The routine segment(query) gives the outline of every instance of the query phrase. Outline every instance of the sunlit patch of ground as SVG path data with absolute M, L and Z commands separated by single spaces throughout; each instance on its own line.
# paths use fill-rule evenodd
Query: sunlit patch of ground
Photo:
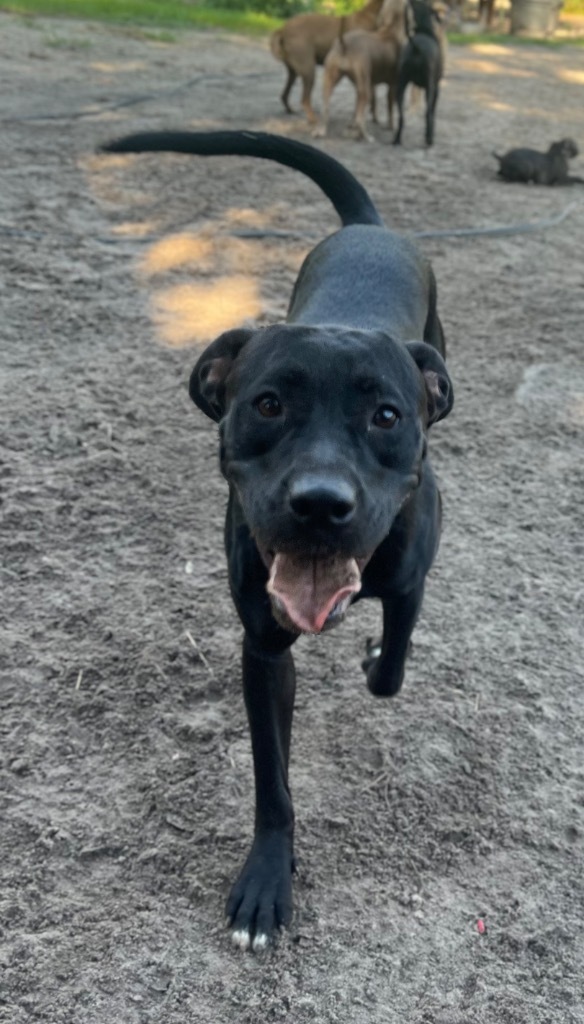
M 127 167 L 128 156 L 124 155 L 96 154 L 91 154 L 80 159 L 80 165 L 90 180 L 92 192 L 100 202 L 129 209 L 144 205 L 152 202 L 152 195 L 137 188 L 124 185 L 124 178 L 118 172 Z
M 567 68 L 561 68 L 557 70 L 557 77 L 566 82 L 579 85 L 584 85 L 584 71 Z
M 132 72 L 144 70 L 145 66 L 144 62 L 137 61 L 111 62 L 95 61 L 90 64 L 91 68 L 101 73 L 110 75 L 113 74 L 127 74 Z
M 208 283 L 183 284 L 157 291 L 153 297 L 152 312 L 157 329 L 162 341 L 171 347 L 185 347 L 197 342 L 206 342 L 228 329 L 259 316 L 262 308 L 258 286 L 254 279 L 239 275 L 233 275 L 216 279 Z
M 487 60 L 465 59 L 463 58 L 458 60 L 458 64 L 463 70 L 468 70 L 487 75 L 504 75 L 508 77 L 523 78 L 535 78 L 535 72 L 506 66 L 503 68 L 498 64 Z
M 212 265 L 213 249 L 213 240 L 209 238 L 198 237 L 187 232 L 169 235 L 152 244 L 142 258 L 139 265 L 140 271 L 148 277 L 181 267 L 191 267 L 196 268 L 200 271 L 208 271 Z

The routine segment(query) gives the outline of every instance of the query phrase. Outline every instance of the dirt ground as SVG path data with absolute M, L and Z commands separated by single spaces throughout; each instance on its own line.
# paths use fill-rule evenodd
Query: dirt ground
M 572 211 L 558 227 L 525 235 L 420 241 L 434 263 L 457 400 L 452 416 L 433 430 L 432 449 L 444 496 L 445 528 L 402 694 L 388 704 L 369 697 L 360 668 L 364 638 L 378 630 L 379 610 L 365 601 L 334 633 L 296 644 L 299 684 L 291 774 L 298 820 L 294 923 L 275 948 L 258 957 L 233 950 L 223 920 L 224 900 L 249 844 L 253 811 L 251 759 L 238 678 L 240 629 L 229 599 L 221 540 L 226 490 L 217 468 L 215 428 L 187 400 L 187 378 L 202 344 L 226 326 L 281 318 L 301 259 L 314 242 L 337 227 L 334 211 L 308 180 L 262 161 L 160 157 L 105 158 L 94 147 L 114 134 L 147 127 L 254 127 L 310 139 L 302 119 L 283 117 L 278 98 L 285 76 L 264 41 L 188 32 L 173 41 L 96 25 L 1 17 L 1 119 L 0 248 L 3 274 L 1 443 L 2 653 L 0 1020 L 12 1024 L 162 1024 L 287 1021 L 349 1024 L 573 1024 L 584 1021 L 583 860 L 583 451 L 584 191 L 505 186 L 496 180 L 491 150 L 573 136 L 584 144 L 584 50 L 525 48 L 451 48 L 432 152 L 423 150 L 421 112 L 408 112 L 404 148 L 395 150 L 384 127 L 370 147 L 342 136 L 352 100 L 349 87 L 335 93 L 331 138 L 320 144 L 360 177 L 388 223 L 406 232 L 536 221 Z

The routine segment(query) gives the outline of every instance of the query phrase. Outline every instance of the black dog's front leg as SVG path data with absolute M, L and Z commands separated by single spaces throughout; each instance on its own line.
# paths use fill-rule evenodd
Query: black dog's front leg
M 380 646 L 368 645 L 367 656 L 362 666 L 366 674 L 368 687 L 371 693 L 377 696 L 392 696 L 399 692 L 404 678 L 405 664 L 411 637 L 422 603 L 424 589 L 423 585 L 405 594 L 399 594 L 383 600 L 383 636 Z
M 233 929 L 233 941 L 242 948 L 258 950 L 265 947 L 271 934 L 278 928 L 289 923 L 292 912 L 293 837 L 294 814 L 288 783 L 288 766 L 295 688 L 295 671 L 292 655 L 289 649 L 277 654 L 268 654 L 257 649 L 246 635 L 243 646 L 243 688 L 251 735 L 255 777 L 256 810 L 254 839 L 251 850 L 227 901 L 227 914 Z

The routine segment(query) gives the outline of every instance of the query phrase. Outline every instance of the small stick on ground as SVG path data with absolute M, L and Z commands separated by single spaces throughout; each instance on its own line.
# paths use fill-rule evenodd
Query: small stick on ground
M 197 644 L 191 633 L 187 630 L 185 633 L 186 638 L 187 638 L 205 666 L 210 675 L 210 676 L 214 676 L 214 672 L 208 660 Z

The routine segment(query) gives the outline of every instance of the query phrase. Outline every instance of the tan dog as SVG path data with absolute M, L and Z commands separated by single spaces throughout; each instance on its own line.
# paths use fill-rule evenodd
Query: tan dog
M 383 20 L 382 26 L 375 32 L 359 30 L 341 34 L 327 55 L 324 66 L 323 97 L 323 122 L 313 131 L 314 137 L 324 137 L 327 132 L 331 93 L 345 75 L 351 80 L 356 89 L 356 103 L 354 122 L 358 138 L 373 142 L 373 138 L 367 131 L 365 120 L 366 108 L 370 106 L 373 122 L 377 122 L 375 86 L 387 83 L 388 125 L 393 128 L 393 111 L 400 53 L 406 41 L 405 20 L 406 0 L 385 0 L 381 16 Z
M 343 19 L 332 15 L 313 13 L 301 14 L 290 19 L 279 29 L 272 34 L 270 44 L 273 56 L 287 66 L 288 78 L 281 96 L 282 103 L 289 114 L 294 112 L 289 104 L 289 95 L 297 77 L 302 79 L 302 106 L 310 123 L 315 125 L 317 117 L 311 104 L 311 97 L 317 65 L 322 65 L 331 47 L 338 37 L 343 23 L 345 32 L 357 29 L 372 31 L 377 28 L 384 0 L 370 0 L 366 6 Z

